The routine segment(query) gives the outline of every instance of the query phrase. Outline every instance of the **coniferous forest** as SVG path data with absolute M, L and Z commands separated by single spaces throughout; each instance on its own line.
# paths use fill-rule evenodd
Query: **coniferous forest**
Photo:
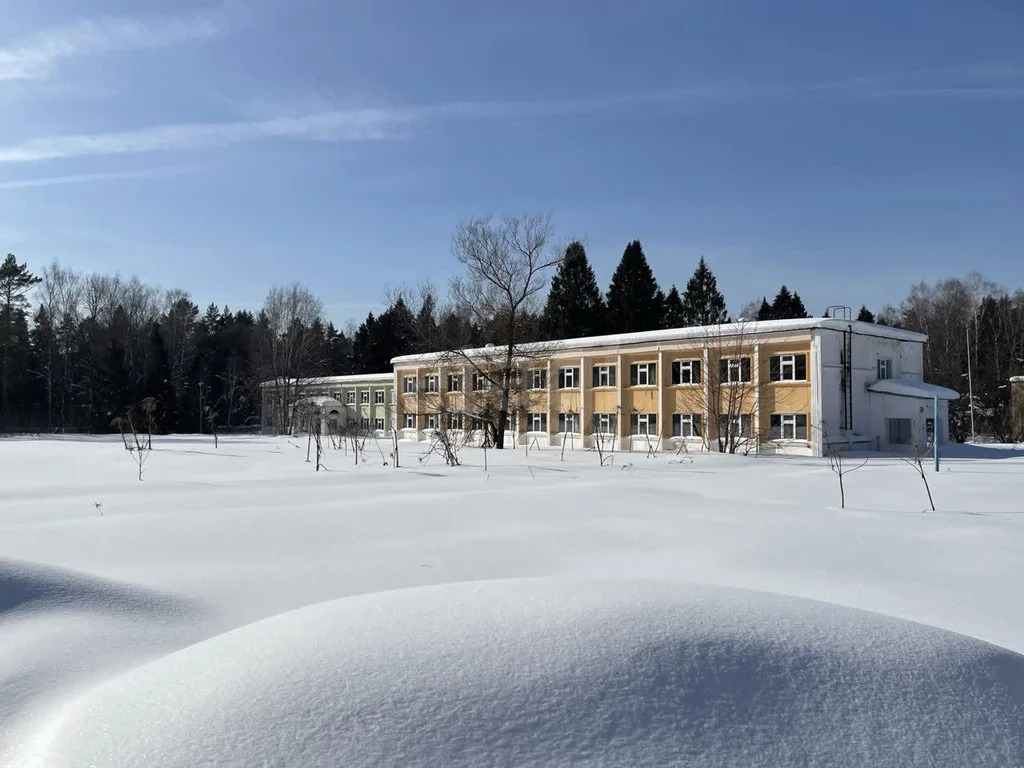
M 298 284 L 272 288 L 261 307 L 198 306 L 185 290 L 162 290 L 133 277 L 79 273 L 56 263 L 37 269 L 9 254 L 0 266 L 0 432 L 111 432 L 123 410 L 148 402 L 155 432 L 186 432 L 259 427 L 260 382 L 285 377 L 307 377 L 388 371 L 396 355 L 433 350 L 441 339 L 471 347 L 486 344 L 492 332 L 428 287 L 396 293 L 383 312 L 369 314 L 359 325 L 342 330 L 324 320 L 321 302 L 310 290 Z M 798 293 L 784 285 L 747 304 L 731 319 L 713 273 L 703 257 L 680 288 L 657 283 L 640 241 L 628 242 L 606 290 L 602 291 L 581 242 L 570 243 L 551 278 L 545 301 L 520 319 L 520 342 L 744 321 L 810 317 Z M 929 333 L 925 379 L 965 393 L 969 343 L 977 430 L 1000 439 L 1009 439 L 1009 377 L 1024 372 L 1024 290 L 1013 293 L 975 276 L 914 286 L 903 303 L 873 312 L 862 306 L 855 318 Z M 967 397 L 951 406 L 951 436 L 961 440 L 970 436 Z

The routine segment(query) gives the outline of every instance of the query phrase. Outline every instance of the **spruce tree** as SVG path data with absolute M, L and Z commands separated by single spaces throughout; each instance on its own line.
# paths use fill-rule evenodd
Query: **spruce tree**
M 857 316 L 857 321 L 871 323 L 875 323 L 875 315 L 865 306 L 863 304 Z
M 592 269 L 582 243 L 576 240 L 567 246 L 561 263 L 553 278 L 542 318 L 543 335 L 549 339 L 562 339 L 600 334 L 604 330 L 605 306 Z
M 791 300 L 791 307 L 789 315 L 791 319 L 804 319 L 808 317 L 808 314 L 805 306 L 800 297 L 798 292 L 794 291 Z
M 682 298 L 685 326 L 697 326 L 714 325 L 729 322 L 724 298 L 717 288 L 717 280 L 702 256 L 697 267 L 687 284 Z
M 657 329 L 661 326 L 664 299 L 644 254 L 639 240 L 635 240 L 626 246 L 622 258 L 613 275 L 607 296 L 609 330 L 614 333 L 625 333 Z
M 766 297 L 763 297 L 762 302 L 757 314 L 756 321 L 763 321 L 774 319 L 774 313 L 771 305 L 767 301 Z
M 663 328 L 670 329 L 683 327 L 685 323 L 685 317 L 683 305 L 681 297 L 675 285 L 672 285 L 670 290 L 665 299 L 662 326 Z
M 785 284 L 782 284 L 772 303 L 772 311 L 773 319 L 788 319 L 791 315 L 793 307 L 793 298 L 791 293 Z
M 13 254 L 9 254 L 0 266 L 0 428 L 9 427 L 11 412 L 10 403 L 11 385 L 17 373 L 23 368 L 23 364 L 18 366 L 18 371 L 13 370 L 16 359 L 27 356 L 29 348 L 26 311 L 28 307 L 27 291 L 42 280 L 29 271 L 26 263 L 18 264 Z

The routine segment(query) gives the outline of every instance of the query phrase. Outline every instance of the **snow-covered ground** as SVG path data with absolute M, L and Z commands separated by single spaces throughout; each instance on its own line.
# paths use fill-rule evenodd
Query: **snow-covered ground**
M 141 484 L 119 439 L 0 440 L 0 766 L 471 766 L 600 765 L 777 766 L 1024 766 L 1024 450 L 962 447 L 928 476 L 939 512 L 931 513 L 920 477 L 898 459 L 876 459 L 847 477 L 847 510 L 838 509 L 838 483 L 825 464 L 813 459 L 621 454 L 602 468 L 593 452 L 496 451 L 463 451 L 463 467 L 416 461 L 424 446 L 404 444 L 401 468 L 384 467 L 372 442 L 359 467 L 343 452 L 328 452 L 325 473 L 304 462 L 306 445 L 285 439 L 245 438 L 158 438 Z

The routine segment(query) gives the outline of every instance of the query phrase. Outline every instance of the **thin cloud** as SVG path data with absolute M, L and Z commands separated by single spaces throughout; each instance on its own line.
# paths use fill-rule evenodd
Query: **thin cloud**
M 170 166 L 132 171 L 96 173 L 4 181 L 0 181 L 0 190 L 13 190 L 29 188 L 119 180 L 146 179 L 163 179 L 197 173 L 205 169 L 205 166 Z
M 193 123 L 162 125 L 121 132 L 63 135 L 35 138 L 19 144 L 0 147 L 0 164 L 25 163 L 84 156 L 196 150 L 272 138 L 343 142 L 359 142 L 406 138 L 416 126 L 431 122 L 575 115 L 609 111 L 628 105 L 645 104 L 677 106 L 700 99 L 722 98 L 733 92 L 722 89 L 693 89 L 643 92 L 630 95 L 541 102 L 464 102 L 408 107 L 369 108 L 325 111 L 294 117 L 282 117 L 263 120 L 214 123 Z
M 0 80 L 35 80 L 47 78 L 60 62 L 77 57 L 162 47 L 210 39 L 221 32 L 221 26 L 216 17 L 220 14 L 208 13 L 187 16 L 145 17 L 108 17 L 81 21 L 73 25 L 43 30 L 7 47 L 0 48 Z

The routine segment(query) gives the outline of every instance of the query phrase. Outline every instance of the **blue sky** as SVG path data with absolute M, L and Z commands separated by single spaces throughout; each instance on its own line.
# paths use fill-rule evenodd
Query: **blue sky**
M 148 282 L 188 289 L 197 301 L 257 307 L 271 284 L 301 280 L 323 297 L 329 316 L 341 324 L 379 306 L 385 285 L 428 279 L 443 285 L 453 271 L 450 232 L 466 216 L 550 210 L 560 235 L 584 237 L 600 283 L 606 285 L 627 241 L 640 238 L 659 282 L 683 284 L 701 255 L 707 256 L 733 309 L 787 282 L 816 314 L 832 302 L 879 307 L 902 298 L 913 282 L 978 271 L 1015 289 L 1024 279 L 1024 6 L 1014 0 L 933 0 L 929 3 L 705 0 L 481 3 L 468 0 L 260 0 L 201 3 L 184 0 L 0 3 L 0 247 L 39 268 L 54 259 L 83 271 L 135 273 Z

